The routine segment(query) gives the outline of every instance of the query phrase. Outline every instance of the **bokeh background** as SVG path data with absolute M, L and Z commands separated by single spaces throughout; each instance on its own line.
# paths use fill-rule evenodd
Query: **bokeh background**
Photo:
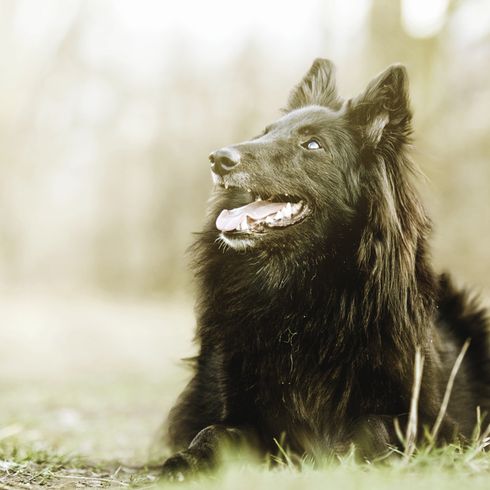
M 410 74 L 416 142 L 413 155 L 426 177 L 419 185 L 434 221 L 433 254 L 437 267 L 452 270 L 459 284 L 470 284 L 486 298 L 490 296 L 490 9 L 489 0 L 304 0 L 300 2 L 251 0 L 236 2 L 221 0 L 168 2 L 159 0 L 0 0 L 0 386 L 3 394 L 0 438 L 15 436 L 87 454 L 131 458 L 141 449 L 141 455 L 187 375 L 178 365 L 178 358 L 192 353 L 192 289 L 186 249 L 201 224 L 211 184 L 207 156 L 213 149 L 254 135 L 278 116 L 292 86 L 298 82 L 315 57 L 328 57 L 337 64 L 340 92 L 347 97 L 359 93 L 371 78 L 393 61 L 406 63 Z

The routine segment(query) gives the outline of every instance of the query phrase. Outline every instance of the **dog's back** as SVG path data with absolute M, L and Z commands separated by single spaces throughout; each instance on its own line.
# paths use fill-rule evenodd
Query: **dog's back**
M 485 425 L 489 424 L 488 416 L 490 412 L 490 325 L 487 312 L 478 302 L 476 298 L 471 298 L 467 291 L 456 289 L 447 274 L 442 274 L 439 281 L 438 318 L 438 330 L 443 340 L 441 344 L 441 356 L 446 368 L 446 372 L 453 367 L 457 357 L 466 342 L 470 341 L 465 359 L 455 379 L 455 384 L 451 394 L 448 412 L 459 425 L 461 431 L 469 438 L 474 429 L 478 418 L 474 407 L 479 407 Z

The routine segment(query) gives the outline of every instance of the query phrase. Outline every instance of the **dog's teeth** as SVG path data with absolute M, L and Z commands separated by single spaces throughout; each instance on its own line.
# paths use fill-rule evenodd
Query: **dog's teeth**
M 260 201 L 263 199 L 259 196 L 257 196 L 256 201 Z
M 287 193 L 285 193 L 285 196 L 289 196 L 289 194 Z
M 238 226 L 238 229 L 244 231 L 248 230 L 249 228 L 247 217 L 245 216 L 242 220 Z
M 282 212 L 283 211 L 278 211 L 274 217 L 275 220 L 278 220 L 283 218 L 284 216 Z
M 274 218 L 271 216 L 267 216 L 265 220 L 266 223 L 269 224 L 275 223 L 274 222 Z
M 228 185 L 229 184 L 225 183 L 224 184 L 225 189 L 228 189 Z
M 291 206 L 292 215 L 298 213 L 301 208 L 301 203 L 296 203 Z
M 281 211 L 287 219 L 291 218 L 292 214 L 292 208 L 290 203 L 288 202 L 286 205 Z
M 247 189 L 247 192 L 251 193 L 251 189 Z

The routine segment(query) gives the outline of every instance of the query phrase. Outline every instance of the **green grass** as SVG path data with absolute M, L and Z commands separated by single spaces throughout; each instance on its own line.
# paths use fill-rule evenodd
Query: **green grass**
M 490 456 L 477 448 L 463 450 L 456 446 L 417 452 L 407 461 L 397 457 L 375 464 L 357 464 L 351 456 L 327 463 L 321 468 L 314 468 L 307 463 L 296 467 L 286 464 L 265 465 L 245 461 L 226 464 L 217 474 L 182 484 L 172 484 L 161 481 L 156 467 L 133 467 L 115 462 L 91 461 L 86 458 L 72 455 L 61 455 L 52 450 L 30 447 L 17 440 L 13 440 L 7 444 L 3 443 L 0 448 L 0 488 L 36 488 L 41 486 L 47 488 L 101 487 L 160 488 L 171 487 L 188 488 L 254 490 L 277 488 L 286 489 L 304 488 L 319 489 L 323 488 L 342 489 L 394 489 L 398 490 L 431 489 L 460 489 L 464 485 L 471 485 L 471 489 L 488 489 L 490 478 Z
M 143 486 L 154 481 L 155 477 L 149 472 L 142 469 L 129 468 L 116 463 L 91 462 L 85 458 L 73 455 L 59 454 L 53 450 L 36 448 L 14 440 L 9 444 L 2 444 L 0 451 L 0 467 L 3 474 L 0 478 L 0 488 L 28 488 L 41 486 L 51 488 L 96 487 L 133 486 Z
M 142 384 L 133 382 L 125 383 L 78 383 L 76 387 L 63 384 L 49 387 L 38 382 L 34 387 L 3 385 L 3 392 L 8 394 L 1 410 L 4 424 L 0 425 L 0 488 L 26 488 L 123 487 L 146 486 L 156 481 L 156 473 L 145 466 L 154 437 L 158 431 L 164 413 L 157 409 L 165 403 L 157 394 L 162 392 L 162 386 L 151 383 Z

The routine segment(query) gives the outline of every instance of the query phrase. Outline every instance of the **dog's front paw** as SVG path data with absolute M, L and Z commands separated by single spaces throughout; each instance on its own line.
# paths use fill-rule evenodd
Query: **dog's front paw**
M 162 475 L 166 480 L 174 482 L 183 482 L 188 479 L 194 472 L 191 462 L 186 456 L 185 452 L 175 454 L 166 460 L 162 467 Z

